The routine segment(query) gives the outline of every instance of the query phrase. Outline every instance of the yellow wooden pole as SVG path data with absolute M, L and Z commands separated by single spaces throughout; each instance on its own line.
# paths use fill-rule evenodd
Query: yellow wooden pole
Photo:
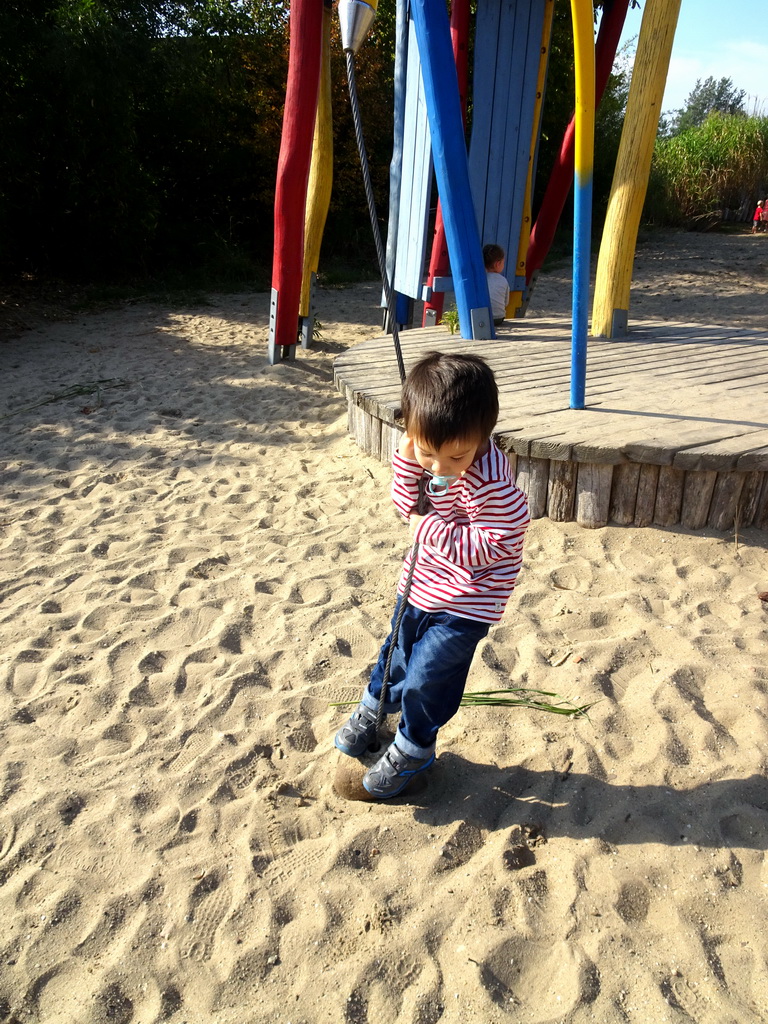
M 304 255 L 299 317 L 308 317 L 310 313 L 312 274 L 317 272 L 323 233 L 331 198 L 333 165 L 333 134 L 332 129 L 330 57 L 331 53 L 331 6 L 325 3 L 323 15 L 323 32 L 320 83 L 305 213 L 304 240 Z
M 645 198 L 672 46 L 681 0 L 646 0 L 631 81 L 626 113 L 599 254 L 592 315 L 592 335 L 612 338 L 625 335 L 627 331 L 631 278 L 638 230 Z

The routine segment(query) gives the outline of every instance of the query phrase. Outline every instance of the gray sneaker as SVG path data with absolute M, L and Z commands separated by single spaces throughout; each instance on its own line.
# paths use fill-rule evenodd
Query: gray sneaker
M 402 752 L 393 742 L 379 760 L 364 775 L 362 783 L 367 792 L 377 799 L 387 799 L 398 795 L 408 784 L 415 775 L 429 768 L 435 759 L 434 753 L 424 758 L 412 757 Z
M 376 711 L 369 708 L 361 702 L 351 716 L 345 725 L 340 728 L 336 734 L 334 740 L 335 747 L 344 753 L 352 757 L 359 757 L 376 741 L 377 735 L 376 720 L 377 716 Z

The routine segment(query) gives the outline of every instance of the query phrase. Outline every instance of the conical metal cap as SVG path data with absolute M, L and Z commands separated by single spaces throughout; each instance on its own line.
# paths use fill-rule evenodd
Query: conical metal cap
M 338 9 L 343 51 L 357 54 L 376 17 L 376 10 L 362 0 L 339 0 Z

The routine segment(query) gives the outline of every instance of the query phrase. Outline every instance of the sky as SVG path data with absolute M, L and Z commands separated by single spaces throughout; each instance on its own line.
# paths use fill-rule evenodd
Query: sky
M 718 80 L 724 77 L 730 78 L 736 88 L 746 90 L 745 110 L 751 115 L 756 105 L 758 115 L 768 116 L 768 0 L 682 0 L 672 52 L 662 108 L 665 112 L 683 107 L 698 78 L 704 80 L 711 76 Z M 645 0 L 640 0 L 641 8 L 628 10 L 621 44 L 639 34 Z

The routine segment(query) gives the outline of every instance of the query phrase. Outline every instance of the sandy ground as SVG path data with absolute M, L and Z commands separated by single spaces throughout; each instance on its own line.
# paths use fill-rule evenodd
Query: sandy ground
M 329 702 L 356 698 L 387 627 L 407 532 L 389 505 L 389 469 L 361 454 L 346 434 L 346 407 L 331 386 L 333 355 L 379 331 L 378 288 L 372 285 L 318 294 L 322 341 L 292 364 L 267 365 L 267 295 L 215 297 L 208 306 L 177 312 L 142 304 L 38 328 L 0 346 L 3 428 L 0 538 L 0 1020 L 20 1024 L 204 1024 L 500 1024 L 506 1022 L 759 1024 L 768 1020 L 768 621 L 766 536 L 609 528 L 591 532 L 541 519 L 531 526 L 519 585 L 504 618 L 479 649 L 469 689 L 524 685 L 595 703 L 588 722 L 521 710 L 463 709 L 441 733 L 437 765 L 408 795 L 384 805 L 345 799 L 333 785 L 353 763 L 333 750 L 332 737 L 344 715 Z M 633 315 L 760 325 L 768 323 L 768 236 L 654 235 L 638 247 Z M 541 275 L 531 314 L 569 311 L 568 267 Z M 126 385 L 29 408 L 51 393 L 98 378 Z

